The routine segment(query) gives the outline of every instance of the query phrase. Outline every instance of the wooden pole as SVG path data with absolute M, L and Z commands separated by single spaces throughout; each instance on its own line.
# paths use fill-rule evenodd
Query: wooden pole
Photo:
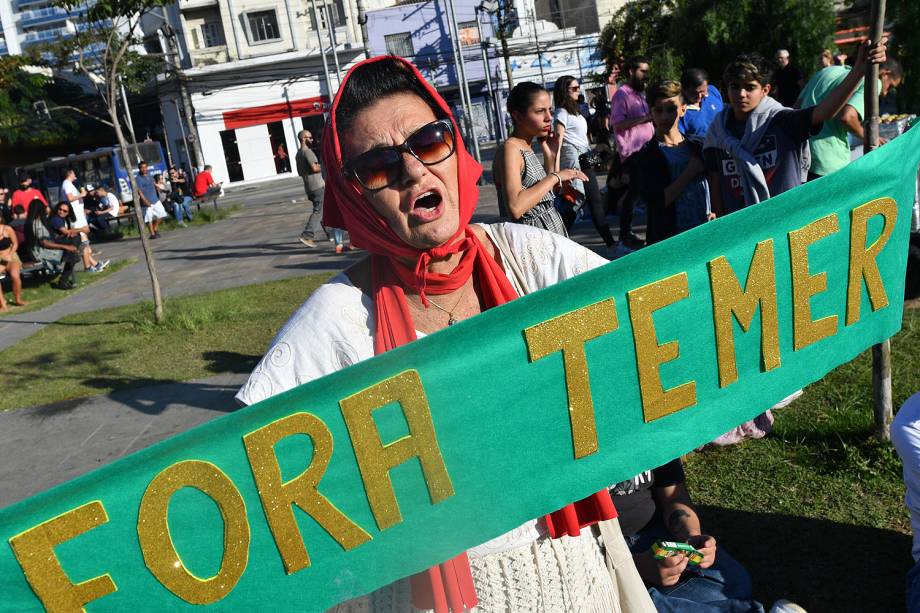
M 872 376 L 874 411 L 877 438 L 890 441 L 890 425 L 893 418 L 890 339 L 872 347 Z M 879 146 L 879 98 L 878 83 L 879 65 L 870 63 L 867 67 L 864 90 L 865 128 L 864 155 Z M 870 20 L 870 40 L 876 44 L 883 37 L 886 0 L 873 0 L 871 5 Z

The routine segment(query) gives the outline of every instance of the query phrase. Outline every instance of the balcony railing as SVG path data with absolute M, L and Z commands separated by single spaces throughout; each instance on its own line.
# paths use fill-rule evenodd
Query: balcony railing
M 23 11 L 20 15 L 20 26 L 25 28 L 67 20 L 71 15 L 76 16 L 84 12 L 86 9 L 77 9 L 71 12 L 58 7 L 50 7 L 27 11 Z
M 68 29 L 65 27 L 51 29 L 35 32 L 29 32 L 24 35 L 22 41 L 23 44 L 31 44 L 43 42 L 50 40 L 54 40 L 68 35 Z

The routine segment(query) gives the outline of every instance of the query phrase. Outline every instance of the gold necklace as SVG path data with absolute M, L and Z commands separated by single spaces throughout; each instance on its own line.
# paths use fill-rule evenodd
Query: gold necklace
M 451 326 L 458 322 L 458 320 L 454 318 L 453 313 L 457 308 L 462 300 L 469 285 L 465 285 L 457 301 L 451 310 L 448 310 L 437 304 L 431 297 L 427 297 L 430 304 L 448 315 L 448 321 L 447 325 Z

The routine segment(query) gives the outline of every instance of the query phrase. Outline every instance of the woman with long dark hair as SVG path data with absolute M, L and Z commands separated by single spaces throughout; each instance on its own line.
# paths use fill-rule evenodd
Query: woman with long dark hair
M 555 206 L 555 192 L 569 185 L 572 181 L 586 179 L 580 171 L 571 169 L 557 170 L 555 162 L 555 152 L 551 144 L 551 117 L 550 96 L 543 87 L 531 82 L 521 82 L 511 89 L 507 102 L 507 108 L 513 122 L 512 132 L 508 139 L 498 147 L 493 164 L 493 175 L 498 193 L 501 213 L 513 221 L 534 226 L 567 236 L 567 231 L 563 220 Z M 531 147 L 535 140 L 539 141 L 543 156 L 542 165 Z
M 554 84 L 553 95 L 556 110 L 553 121 L 554 140 L 557 150 L 555 157 L 557 171 L 568 168 L 579 169 L 585 178 L 581 181 L 573 181 L 572 185 L 576 192 L 574 206 L 563 215 L 568 230 L 575 220 L 577 208 L 586 204 L 595 227 L 609 251 L 614 248 L 615 242 L 609 228 L 594 169 L 589 165 L 582 165 L 579 157 L 592 150 L 589 142 L 587 120 L 582 114 L 579 108 L 580 85 L 574 77 L 566 75 L 558 78 Z

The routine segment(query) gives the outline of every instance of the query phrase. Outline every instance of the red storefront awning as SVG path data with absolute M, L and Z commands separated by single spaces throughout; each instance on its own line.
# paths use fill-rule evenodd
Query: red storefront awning
M 236 129 L 279 121 L 286 118 L 319 115 L 323 114 L 328 104 L 328 96 L 319 96 L 274 104 L 252 107 L 224 112 L 223 117 L 226 129 Z

